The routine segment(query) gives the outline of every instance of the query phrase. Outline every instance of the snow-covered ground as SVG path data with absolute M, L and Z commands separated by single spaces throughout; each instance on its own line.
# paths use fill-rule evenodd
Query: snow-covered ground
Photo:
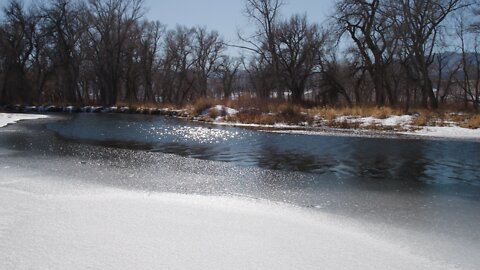
M 341 122 L 345 121 L 351 123 L 358 123 L 362 125 L 362 126 L 366 126 L 374 124 L 384 126 L 396 126 L 398 125 L 403 126 L 410 125 L 413 119 L 413 117 L 409 115 L 403 115 L 401 116 L 391 116 L 387 118 L 383 119 L 381 119 L 373 117 L 362 117 L 342 116 L 337 118 L 336 120 L 337 122 Z
M 452 265 L 447 265 L 420 255 L 407 247 L 378 238 L 350 222 L 335 216 L 272 202 L 226 197 L 154 193 L 150 194 L 104 187 L 83 185 L 69 185 L 66 181 L 23 177 L 19 178 L 0 174 L 0 269 L 452 269 Z
M 4 113 L 0 113 L 0 127 L 3 127 L 21 120 L 29 120 L 46 118 L 47 117 L 46 115 L 32 114 L 20 114 Z
M 403 134 L 410 135 L 429 137 L 441 138 L 464 139 L 475 139 L 480 140 L 480 129 L 472 129 L 464 128 L 456 126 L 444 127 L 434 127 L 428 126 L 416 131 L 402 132 Z
M 414 129 L 411 131 L 406 131 L 400 132 L 400 134 L 417 136 L 441 138 L 464 139 L 480 139 L 480 129 L 472 129 L 459 127 L 453 123 L 449 126 L 444 126 L 440 127 L 434 126 L 418 127 L 412 126 L 413 117 L 409 115 L 404 115 L 400 116 L 391 116 L 384 119 L 380 119 L 373 117 L 365 117 L 361 118 L 349 117 L 341 117 L 337 118 L 337 121 L 345 121 L 353 123 L 358 123 L 362 126 L 367 126 L 372 124 L 389 127 L 393 127 L 397 126 L 407 130 Z

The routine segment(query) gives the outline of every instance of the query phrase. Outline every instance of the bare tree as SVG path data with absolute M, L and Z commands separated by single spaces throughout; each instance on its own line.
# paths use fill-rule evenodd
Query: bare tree
M 279 61 L 276 49 L 276 28 L 280 18 L 280 10 L 284 3 L 282 0 L 245 0 L 245 13 L 248 18 L 256 24 L 257 28 L 251 37 L 246 37 L 239 34 L 239 38 L 248 45 L 244 46 L 237 46 L 246 49 L 256 54 L 257 62 L 257 67 L 269 65 L 268 70 L 273 79 L 269 80 L 274 84 L 273 87 L 265 85 L 268 88 L 273 88 L 280 92 L 284 92 L 279 82 Z M 264 95 L 271 90 L 263 89 L 261 91 Z
M 340 30 L 340 34 L 348 33 L 364 63 L 364 67 L 372 79 L 374 85 L 376 105 L 384 105 L 387 99 L 391 105 L 395 105 L 397 101 L 392 89 L 391 82 L 387 79 L 390 66 L 393 60 L 394 54 L 399 43 L 398 38 L 394 30 L 393 20 L 395 17 L 386 1 L 378 0 L 367 1 L 359 0 L 343 0 L 337 3 L 335 19 Z
M 438 108 L 438 104 L 430 75 L 430 67 L 434 61 L 435 49 L 437 44 L 438 38 L 441 33 L 441 26 L 447 16 L 456 10 L 465 6 L 468 1 L 454 0 L 403 0 L 392 2 L 398 13 L 398 31 L 402 36 L 403 42 L 403 46 L 408 54 L 408 64 L 412 70 L 411 74 L 421 90 L 422 96 L 422 104 L 425 108 L 429 106 L 434 109 Z
M 115 104 L 119 95 L 119 90 L 121 86 L 122 76 L 124 66 L 123 57 L 126 47 L 126 43 L 133 27 L 137 24 L 142 15 L 142 0 L 89 0 L 90 27 L 89 32 L 90 41 L 94 51 L 93 60 L 98 78 L 99 87 L 102 101 L 107 105 L 111 105 Z
M 165 31 L 165 26 L 160 23 L 161 22 L 155 21 L 157 22 L 144 22 L 142 36 L 140 42 L 141 72 L 143 74 L 144 92 L 144 101 L 157 101 L 156 97 L 159 95 L 154 90 L 154 79 L 155 74 L 160 72 L 160 60 L 158 55 L 160 50 L 161 42 L 161 38 Z
M 294 15 L 290 19 L 280 23 L 276 30 L 275 53 L 278 58 L 278 69 L 277 71 L 280 76 L 281 80 L 292 93 L 292 100 L 297 103 L 302 100 L 306 85 L 308 80 L 318 67 L 321 50 L 325 38 L 323 33 L 321 33 L 317 25 L 308 23 L 306 16 Z
M 242 62 L 240 60 L 227 56 L 223 56 L 219 68 L 218 72 L 222 82 L 223 98 L 227 99 L 232 98 L 232 94 L 234 94 L 234 86 L 237 75 Z
M 205 28 L 198 27 L 194 29 L 192 43 L 193 55 L 195 62 L 193 67 L 195 74 L 197 77 L 197 94 L 201 97 L 206 97 L 207 95 L 208 81 L 212 74 L 218 70 L 221 58 L 221 54 L 225 47 L 224 43 L 217 32 L 215 31 L 208 32 Z
M 27 78 L 27 65 L 34 48 L 34 35 L 36 24 L 34 17 L 25 11 L 21 3 L 17 0 L 11 0 L 3 11 L 5 17 L 5 21 L 0 28 L 0 48 L 3 71 L 3 79 L 0 91 L 0 103 L 30 102 L 34 98 L 29 81 Z
M 463 17 L 459 17 L 457 21 L 457 25 L 456 29 L 457 35 L 460 41 L 460 45 L 461 59 L 460 64 L 462 72 L 456 73 L 456 80 L 458 85 L 463 91 L 463 100 L 466 108 L 471 103 L 476 111 L 479 111 L 480 101 L 480 70 L 479 39 L 478 32 L 474 29 L 470 29 L 474 31 L 467 31 L 469 27 L 466 24 Z M 470 46 L 466 44 L 470 44 Z
M 79 44 L 82 37 L 86 32 L 87 27 L 83 19 L 84 11 L 80 5 L 70 0 L 52 0 L 49 4 L 42 7 L 40 16 L 41 20 L 42 33 L 46 36 L 46 41 L 51 49 L 49 53 L 49 58 L 54 70 L 50 71 L 55 75 L 55 84 L 58 88 L 58 92 L 62 102 L 68 103 L 77 102 L 81 97 L 78 86 L 79 76 L 79 68 L 82 61 Z
M 175 103 L 179 104 L 187 101 L 192 91 L 195 79 L 192 73 L 192 69 L 195 64 L 195 60 L 193 56 L 192 42 L 194 30 L 186 27 L 177 26 L 175 30 L 170 30 L 166 35 L 164 53 L 165 57 L 162 66 L 163 77 L 162 80 L 162 101 Z

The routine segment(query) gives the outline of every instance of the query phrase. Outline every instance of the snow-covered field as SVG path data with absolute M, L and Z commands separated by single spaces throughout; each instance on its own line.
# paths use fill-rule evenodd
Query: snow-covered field
M 330 214 L 324 214 L 282 204 L 229 197 L 201 196 L 193 195 L 146 193 L 83 185 L 70 185 L 61 180 L 18 178 L 1 174 L 0 179 L 0 269 L 451 269 L 451 266 L 422 257 L 406 247 L 380 239 L 347 221 Z
M 32 114 L 20 114 L 4 113 L 0 113 L 0 127 L 3 127 L 21 120 L 29 120 L 45 118 L 48 117 L 44 115 Z

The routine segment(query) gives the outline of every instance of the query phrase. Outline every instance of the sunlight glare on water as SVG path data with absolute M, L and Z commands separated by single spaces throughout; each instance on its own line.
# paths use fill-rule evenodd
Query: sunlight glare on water
M 177 142 L 186 140 L 197 143 L 204 144 L 210 144 L 228 141 L 239 137 L 239 132 L 220 129 L 215 129 L 206 127 L 194 126 L 177 126 L 169 128 L 155 127 L 151 127 L 150 132 L 158 136 L 160 139 L 168 135 L 172 135 L 176 137 L 172 142 Z
M 191 127 L 185 126 L 183 127 L 176 127 L 174 130 L 175 134 L 182 137 L 182 138 L 192 140 L 199 143 L 217 143 L 220 141 L 227 141 L 234 138 L 238 135 L 238 132 L 231 132 L 226 130 L 216 129 L 201 127 Z

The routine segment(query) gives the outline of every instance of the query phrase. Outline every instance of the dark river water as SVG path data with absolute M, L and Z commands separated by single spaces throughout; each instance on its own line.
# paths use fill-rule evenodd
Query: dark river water
M 396 181 L 416 185 L 456 185 L 471 188 L 480 187 L 480 142 L 461 141 L 378 138 L 369 138 L 330 136 L 321 136 L 271 133 L 232 127 L 215 126 L 188 122 L 176 119 L 138 115 L 114 115 L 100 114 L 94 115 L 78 114 L 72 120 L 58 122 L 47 125 L 49 129 L 54 131 L 63 138 L 69 140 L 106 146 L 174 154 L 199 159 L 229 162 L 237 166 L 254 167 L 286 171 L 297 171 L 311 173 L 318 175 L 329 173 L 340 177 L 356 177 L 358 181 L 391 182 Z
M 399 227 L 394 237 L 411 242 L 419 241 L 419 250 L 433 250 L 440 256 L 461 258 L 462 264 L 474 266 L 480 264 L 477 254 L 480 250 L 480 143 L 476 141 L 415 139 L 411 138 L 378 138 L 284 134 L 264 132 L 251 129 L 217 126 L 157 116 L 111 114 L 76 114 L 72 115 L 54 115 L 50 118 L 23 122 L 0 129 L 0 171 L 6 180 L 10 177 L 30 179 L 57 178 L 63 181 L 103 185 L 132 190 L 213 195 L 232 195 L 284 202 L 376 224 L 368 227 L 383 234 Z

